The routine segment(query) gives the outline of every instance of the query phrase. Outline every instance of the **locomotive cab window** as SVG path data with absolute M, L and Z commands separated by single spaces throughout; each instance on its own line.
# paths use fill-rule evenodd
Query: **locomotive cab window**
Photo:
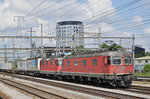
M 124 57 L 125 63 L 125 65 L 129 65 L 132 64 L 132 61 L 130 56 L 126 56 Z
M 121 65 L 121 56 L 112 56 L 112 61 L 113 65 Z
M 97 66 L 97 59 L 93 59 L 92 61 L 92 65 L 95 66 Z

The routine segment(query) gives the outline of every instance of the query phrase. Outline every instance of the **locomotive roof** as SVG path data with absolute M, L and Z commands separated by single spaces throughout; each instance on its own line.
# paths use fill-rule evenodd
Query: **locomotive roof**
M 105 52 L 101 52 L 91 53 L 93 52 L 89 53 L 91 52 L 87 53 L 83 54 L 85 53 L 81 54 L 78 54 L 64 57 L 66 58 L 70 58 L 83 57 L 87 57 L 94 56 L 92 57 L 97 56 L 106 56 L 119 55 L 131 55 L 131 52 L 125 51 L 103 51 Z

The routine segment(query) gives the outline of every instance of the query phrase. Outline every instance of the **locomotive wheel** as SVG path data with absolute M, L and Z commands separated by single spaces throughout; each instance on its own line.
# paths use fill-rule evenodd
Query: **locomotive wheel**
M 132 82 L 132 80 L 129 80 L 124 82 L 125 83 L 123 87 L 130 87 Z
M 116 87 L 117 86 L 117 82 L 114 80 L 110 80 L 108 81 L 111 86 Z

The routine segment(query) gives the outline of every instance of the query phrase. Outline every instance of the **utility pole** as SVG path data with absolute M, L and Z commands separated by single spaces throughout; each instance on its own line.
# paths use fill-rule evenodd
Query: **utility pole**
M 75 35 L 73 33 L 72 37 L 73 47 L 73 52 L 75 52 Z
M 13 66 L 15 66 L 15 50 L 13 50 Z M 13 41 L 13 48 L 15 48 L 14 38 Z
M 121 45 L 122 39 L 120 38 L 119 46 L 120 45 L 121 47 L 122 43 Z
M 20 34 L 21 36 L 21 21 L 24 21 L 24 17 L 22 16 L 14 16 L 14 22 L 17 22 L 17 34 Z
M 135 60 L 135 36 L 133 34 L 133 42 L 132 49 L 133 61 L 133 67 L 135 63 L 134 64 Z
M 5 47 L 4 58 L 4 62 L 7 63 L 7 56 L 6 53 L 7 55 L 6 49 L 6 45 L 5 43 Z
M 93 19 L 94 17 L 94 12 L 95 14 L 94 10 L 95 10 L 94 4 L 95 4 L 94 0 L 93 1 Z
M 43 35 L 43 25 L 41 23 L 41 48 L 43 48 L 43 37 L 42 39 Z M 41 49 L 41 58 L 43 58 L 43 49 Z
M 31 30 L 26 32 L 30 32 L 30 48 L 32 48 L 32 33 L 36 31 L 32 31 L 32 28 L 29 29 Z M 32 58 L 32 50 L 30 50 L 30 58 Z
M 101 27 L 99 27 L 98 32 L 99 45 L 99 51 L 101 48 Z

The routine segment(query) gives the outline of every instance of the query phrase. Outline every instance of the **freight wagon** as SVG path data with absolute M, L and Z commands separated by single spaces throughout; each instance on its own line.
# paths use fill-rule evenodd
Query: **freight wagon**
M 0 69 L 4 69 L 11 70 L 12 68 L 12 63 L 0 63 Z
M 32 74 L 32 75 L 39 72 L 40 68 L 40 64 L 39 66 L 40 63 L 39 63 L 41 59 L 39 58 L 33 58 L 35 59 L 31 59 L 19 60 L 17 63 L 17 73 L 22 74 Z

